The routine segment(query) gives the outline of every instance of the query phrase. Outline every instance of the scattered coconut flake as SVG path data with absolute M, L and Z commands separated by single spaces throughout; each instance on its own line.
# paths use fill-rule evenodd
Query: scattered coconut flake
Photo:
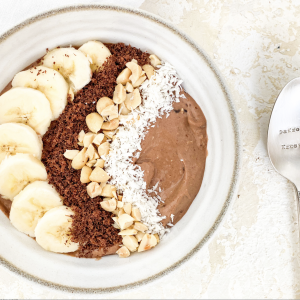
M 159 182 L 160 181 L 158 181 L 155 186 L 154 186 L 152 190 L 155 191 L 157 189 Z
M 174 220 L 174 216 L 176 215 L 172 214 L 170 216 L 172 224 Z
M 120 124 L 125 125 L 119 127 L 116 135 L 116 139 L 111 143 L 111 147 L 105 163 L 105 170 L 111 177 L 111 184 L 115 185 L 123 195 L 122 201 L 131 203 L 140 209 L 142 221 L 148 228 L 148 233 L 159 234 L 161 240 L 170 230 L 162 225 L 161 221 L 165 219 L 165 216 L 161 216 L 159 211 L 158 206 L 162 201 L 155 191 L 159 183 L 156 184 L 152 189 L 156 196 L 148 196 L 146 188 L 146 183 L 143 178 L 143 172 L 140 166 L 132 164 L 132 157 L 138 157 L 141 150 L 141 143 L 150 127 L 154 124 L 157 118 L 162 118 L 163 115 L 169 116 L 171 110 L 174 102 L 180 102 L 180 96 L 182 80 L 180 80 L 173 66 L 164 61 L 155 74 L 150 80 L 146 80 L 139 88 L 143 99 L 143 103 L 125 118 L 120 120 Z
M 149 194 L 154 193 L 157 195 L 156 189 L 157 189 L 159 182 L 159 181 L 151 188 L 153 189 L 148 189 L 148 193 L 151 193 Z

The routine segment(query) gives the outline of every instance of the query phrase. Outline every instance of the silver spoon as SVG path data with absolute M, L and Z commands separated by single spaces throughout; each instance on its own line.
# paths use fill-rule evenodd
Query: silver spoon
M 268 151 L 270 159 L 276 171 L 289 180 L 294 184 L 297 190 L 298 199 L 297 203 L 298 213 L 298 224 L 300 229 L 299 216 L 300 186 L 300 78 L 296 78 L 288 83 L 281 92 L 274 106 L 269 125 L 268 136 Z

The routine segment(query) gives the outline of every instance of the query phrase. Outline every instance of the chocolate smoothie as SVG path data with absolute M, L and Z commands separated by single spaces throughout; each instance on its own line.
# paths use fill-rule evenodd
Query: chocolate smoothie
M 182 218 L 189 208 L 200 189 L 204 173 L 207 153 L 207 144 L 206 121 L 204 114 L 198 105 L 190 95 L 184 93 L 185 97 L 181 97 L 181 101 L 173 105 L 174 109 L 167 118 L 165 115 L 162 119 L 157 119 L 155 126 L 150 129 L 142 143 L 142 150 L 139 158 L 136 162 L 144 172 L 144 179 L 150 189 L 153 186 L 158 182 L 162 191 L 158 193 L 164 202 L 159 206 L 160 214 L 167 217 L 163 222 L 164 226 L 171 221 L 169 216 L 174 215 L 173 225 L 175 224 Z
M 94 75 L 92 81 L 81 91 L 76 96 L 73 102 L 68 104 L 59 118 L 52 122 L 48 131 L 43 138 L 44 146 L 42 160 L 47 170 L 49 183 L 53 184 L 64 200 L 64 205 L 71 207 L 75 214 L 72 231 L 74 241 L 80 243 L 80 249 L 71 255 L 80 257 L 93 258 L 99 258 L 105 255 L 114 254 L 118 249 L 122 242 L 117 229 L 113 228 L 112 214 L 103 210 L 100 205 L 101 197 L 91 199 L 86 192 L 86 186 L 80 182 L 80 172 L 71 168 L 71 162 L 63 158 L 64 149 L 79 149 L 77 142 L 78 133 L 81 129 L 88 131 L 85 122 L 85 116 L 95 110 L 93 103 L 103 96 L 112 97 L 117 76 L 124 69 L 126 62 L 136 59 L 142 65 L 148 63 L 149 55 L 133 47 L 122 44 L 108 45 L 112 55 L 99 73 Z M 162 222 L 165 227 L 171 220 L 174 225 L 182 218 L 189 208 L 200 189 L 204 174 L 207 151 L 206 119 L 201 109 L 191 96 L 183 92 L 179 103 L 175 103 L 168 117 L 158 118 L 154 126 L 150 128 L 145 138 L 142 142 L 142 149 L 138 160 L 132 162 L 139 165 L 144 172 L 144 179 L 149 189 L 159 183 L 160 189 L 158 193 L 163 202 L 159 206 L 160 213 L 167 218 Z M 8 218 L 11 205 L 11 201 L 0 198 L 0 209 Z M 11 88 L 9 84 L 1 94 Z M 174 215 L 173 222 L 171 215 Z

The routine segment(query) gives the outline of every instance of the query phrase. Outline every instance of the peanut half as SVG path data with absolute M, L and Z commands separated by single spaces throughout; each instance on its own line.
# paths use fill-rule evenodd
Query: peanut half
M 128 236 L 128 235 L 123 237 L 123 242 L 124 246 L 125 246 L 130 250 L 128 251 L 134 252 L 136 251 L 139 245 L 138 246 L 138 242 L 137 239 L 133 236 Z
M 84 136 L 85 136 L 85 132 L 82 130 L 81 130 L 78 136 L 78 140 L 79 142 L 83 142 Z
M 93 158 L 91 158 L 91 160 L 95 160 L 100 159 L 100 157 L 97 151 L 95 150 Z
M 118 213 L 118 217 L 119 217 L 124 214 L 125 214 L 124 208 L 120 208 L 122 209 L 119 209 Z
M 123 208 L 124 204 L 122 201 L 118 201 L 117 204 L 117 208 Z
M 100 183 L 101 182 L 107 182 L 110 178 L 110 177 L 102 168 L 98 167 L 96 167 L 92 172 L 89 178 L 91 181 Z
M 134 220 L 130 215 L 126 214 L 122 214 L 120 217 L 119 215 L 118 222 L 120 226 L 121 230 L 123 230 L 129 227 L 133 224 Z
M 94 198 L 101 195 L 102 190 L 101 186 L 97 183 L 95 182 L 91 182 L 87 187 L 87 191 L 88 195 L 92 198 Z
M 126 258 L 130 256 L 130 252 L 126 246 L 122 246 L 116 253 L 118 254 L 120 258 Z
M 141 77 L 142 73 L 142 69 L 136 62 L 132 61 L 126 64 L 127 67 L 131 70 L 132 74 L 129 79 L 131 80 L 132 84 L 136 84 L 134 83 Z
M 134 219 L 136 221 L 141 221 L 141 214 L 139 209 L 135 207 L 133 207 L 132 210 L 131 215 Z
M 109 154 L 110 148 L 110 144 L 107 142 L 106 142 L 102 144 L 98 147 L 98 154 L 101 156 L 99 157 L 103 156 L 107 156 Z
M 104 134 L 102 133 L 98 134 L 97 134 L 94 139 L 92 143 L 99 146 L 102 142 L 104 138 Z
M 95 166 L 95 165 L 97 162 L 96 158 L 95 160 L 91 160 L 86 163 L 86 166 L 90 167 L 90 168 L 94 166 Z
M 104 120 L 103 119 L 98 113 L 94 112 L 95 113 L 90 113 L 86 118 L 86 123 L 88 127 L 93 133 L 97 133 L 101 128 Z
M 79 152 L 79 150 L 66 150 L 64 154 L 63 154 L 65 158 L 70 159 L 68 160 L 73 160 L 75 157 Z
M 145 234 L 146 233 L 140 232 L 138 232 L 135 237 L 137 237 L 135 238 L 139 241 L 137 242 L 141 242 L 141 241 L 143 238 Z
M 131 213 L 132 207 L 131 203 L 127 203 L 123 205 L 123 208 L 126 214 L 130 215 Z
M 119 107 L 119 111 L 120 115 L 127 115 L 131 112 L 130 111 L 126 106 L 125 103 L 121 103 L 123 104 L 120 104 Z M 128 97 L 130 98 L 132 95 L 132 93 L 129 94 L 127 94 L 126 97 L 127 100 L 127 96 Z M 125 101 L 126 103 L 126 101 L 125 99 Z
M 106 184 L 103 188 L 101 194 L 101 196 L 106 197 L 115 197 L 116 195 L 116 187 L 112 185 L 108 184 Z
M 130 110 L 132 110 L 138 107 L 141 103 L 141 97 L 140 93 L 138 89 L 135 89 L 131 96 L 130 94 L 128 94 L 132 97 L 126 97 L 125 103 L 126 107 Z
M 132 84 L 129 82 L 128 83 L 127 81 L 126 86 L 125 88 L 127 92 L 133 92 L 134 89 Z
M 160 60 L 156 55 L 153 54 L 149 56 L 151 64 L 153 67 L 158 67 L 156 66 L 161 65 L 161 61 Z
M 88 148 L 93 141 L 96 136 L 96 134 L 89 132 L 85 134 L 83 139 L 83 143 L 84 147 Z
M 104 135 L 108 138 L 111 139 L 112 139 L 116 132 L 115 131 L 111 131 L 103 130 Z
M 90 167 L 86 166 L 84 166 L 81 171 L 80 181 L 83 183 L 89 183 L 90 181 L 90 179 L 89 178 L 92 172 L 92 169 Z
M 130 81 L 129 78 L 130 77 L 132 73 L 130 69 L 129 68 L 125 68 L 119 75 L 116 80 L 117 84 L 120 84 L 124 85 Z
M 107 97 L 103 97 L 99 99 L 96 105 L 96 109 L 99 114 L 103 113 L 102 112 L 106 107 L 114 104 L 112 99 L 111 99 Z
M 135 228 L 136 230 L 144 233 L 144 232 L 148 230 L 148 227 L 142 223 L 138 222 L 135 222 L 134 226 L 134 230 Z
M 113 96 L 113 102 L 117 104 L 120 104 L 124 102 L 126 98 L 126 91 L 123 85 L 122 84 L 118 84 L 115 89 Z
M 151 249 L 157 245 L 157 240 L 155 236 L 150 234 L 145 234 L 142 240 L 138 249 L 138 252 L 141 252 L 146 251 Z
M 106 211 L 111 212 L 113 212 L 116 208 L 117 204 L 115 199 L 111 198 L 113 199 L 111 199 L 104 201 L 100 202 L 101 207 Z
M 114 119 L 108 122 L 104 122 L 102 126 L 103 131 L 104 130 L 108 130 L 109 131 L 117 129 L 119 125 L 119 119 L 117 118 Z
M 102 110 L 101 115 L 104 118 L 110 120 L 114 120 L 112 119 L 118 118 L 118 106 L 116 105 L 110 105 L 108 106 Z
M 144 71 L 145 71 L 148 78 L 150 81 L 150 79 L 155 73 L 155 68 L 154 70 L 153 66 L 146 64 L 148 65 L 145 65 L 142 67 Z
M 85 165 L 88 160 L 88 159 L 85 154 L 86 154 L 87 149 L 85 148 L 83 148 L 74 158 L 72 161 L 72 167 L 77 170 L 82 169 Z
M 96 167 L 98 167 L 103 168 L 105 163 L 106 162 L 102 159 L 97 159 L 94 165 Z
M 134 88 L 139 87 L 147 78 L 145 75 L 143 76 L 141 76 L 133 85 Z
M 138 231 L 135 229 L 124 229 L 126 230 L 122 230 L 118 235 L 124 235 L 122 236 L 129 235 L 136 235 Z
M 86 152 L 85 155 L 89 160 L 94 160 L 95 158 L 96 151 L 93 145 L 91 143 L 88 147 Z

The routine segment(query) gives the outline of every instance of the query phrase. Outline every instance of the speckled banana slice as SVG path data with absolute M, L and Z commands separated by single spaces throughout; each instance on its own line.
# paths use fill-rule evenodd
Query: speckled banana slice
M 30 183 L 39 180 L 47 180 L 47 175 L 45 167 L 41 161 L 29 154 L 25 154 L 17 153 L 17 154 L 4 159 L 0 166 L 0 193 L 4 198 L 12 200 L 22 189 Z
M 13 122 L 18 123 L 22 123 L 28 125 L 32 128 L 38 133 L 42 135 L 46 132 L 49 126 L 52 119 L 52 113 L 49 102 L 45 95 L 41 92 L 31 88 L 20 87 L 16 87 L 8 91 L 1 96 L 0 97 L 0 124 L 8 123 Z
M 102 43 L 98 41 L 90 41 L 80 46 L 79 51 L 83 52 L 85 55 L 91 59 L 91 68 L 93 72 L 103 65 L 103 64 L 111 54 L 111 53 L 107 47 Z
M 69 86 L 63 76 L 58 72 L 52 69 L 43 66 L 39 66 L 25 71 L 19 72 L 14 78 L 12 82 L 12 87 L 27 87 L 32 88 L 38 90 L 43 93 L 47 98 L 49 100 L 54 120 L 61 114 L 67 103 L 67 98 L 69 90 Z
M 20 231 L 32 237 L 35 237 L 35 229 L 37 225 L 39 220 L 45 215 L 45 213 L 53 208 L 63 205 L 62 201 L 59 195 L 56 191 L 53 186 L 49 185 L 46 181 L 35 181 L 27 186 L 14 198 L 11 209 L 10 214 L 10 220 L 13 226 Z
M 36 133 L 32 128 L 26 125 L 19 123 L 8 123 L 0 125 L 0 164 L 4 158 L 10 155 L 13 155 L 17 153 L 26 153 L 31 154 L 37 158 L 41 160 L 42 150 L 42 141 Z
M 72 224 L 72 220 L 71 216 L 74 214 L 71 209 L 65 206 L 61 206 L 52 209 L 45 214 L 40 220 L 37 225 L 35 231 L 36 240 L 39 245 L 48 251 L 59 253 L 66 253 L 73 252 L 78 250 L 79 244 L 71 241 L 70 229 Z
M 43 59 L 43 66 L 53 69 L 59 72 L 71 86 L 75 93 L 86 85 L 90 82 L 92 76 L 92 72 L 90 66 L 90 62 L 88 58 L 80 51 L 73 48 L 58 48 L 48 52 Z

